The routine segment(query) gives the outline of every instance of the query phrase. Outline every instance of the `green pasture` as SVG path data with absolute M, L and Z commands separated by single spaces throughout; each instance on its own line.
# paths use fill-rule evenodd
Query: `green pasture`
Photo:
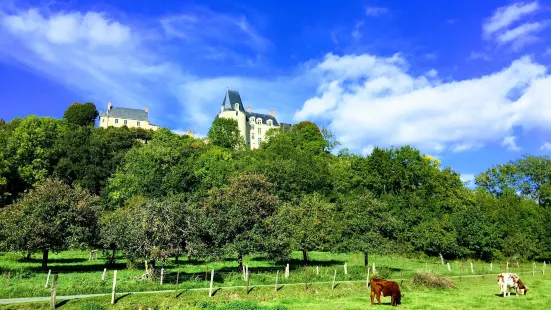
M 144 264 L 138 264 L 130 269 L 126 267 L 126 263 L 121 257 L 115 266 L 106 266 L 100 252 L 97 260 L 89 261 L 87 252 L 69 251 L 50 255 L 51 281 L 54 274 L 58 273 L 57 296 L 105 293 L 111 293 L 114 267 L 117 271 L 117 303 L 113 307 L 108 296 L 58 302 L 62 309 L 112 309 L 144 309 L 150 305 L 152 309 L 201 307 L 201 302 L 210 302 L 220 305 L 236 300 L 244 300 L 256 303 L 260 306 L 273 306 L 282 305 L 290 309 L 364 309 L 369 303 L 369 292 L 365 286 L 366 273 L 362 254 L 337 254 L 318 252 L 309 253 L 310 262 L 306 267 L 302 263 L 302 254 L 297 251 L 289 262 L 291 271 L 288 279 L 284 278 L 285 263 L 277 265 L 260 257 L 245 257 L 244 261 L 249 267 L 250 277 L 248 294 L 243 274 L 236 272 L 237 262 L 231 258 L 220 262 L 190 261 L 181 257 L 177 264 L 172 257 L 165 265 L 165 277 L 161 286 L 160 280 L 139 280 L 144 273 Z M 442 265 L 439 258 L 412 258 L 370 255 L 370 269 L 375 262 L 376 276 L 399 281 L 405 295 L 402 307 L 406 309 L 462 309 L 473 308 L 496 309 L 541 309 L 547 302 L 546 288 L 551 288 L 551 281 L 547 275 L 542 275 L 542 264 L 538 262 L 532 276 L 532 263 L 510 262 L 509 271 L 518 273 L 530 289 L 527 296 L 504 298 L 495 295 L 500 292 L 494 274 L 505 271 L 506 262 L 494 263 L 490 272 L 490 264 L 472 260 L 475 275 L 485 274 L 485 278 L 472 276 L 470 261 L 449 261 L 452 272 L 448 272 L 447 264 Z M 50 287 L 45 288 L 47 273 L 41 270 L 40 257 L 36 256 L 26 262 L 20 253 L 4 253 L 0 258 L 0 299 L 28 297 L 50 297 Z M 426 271 L 452 277 L 458 288 L 449 290 L 430 289 L 412 285 L 408 282 L 416 271 Z M 49 302 L 3 305 L 0 309 L 49 308 Z M 188 290 L 195 288 L 208 288 L 211 269 L 215 269 L 214 286 L 215 293 L 212 298 L 208 298 L 208 290 Z M 123 294 L 129 292 L 138 292 L 179 289 L 175 293 Z M 275 292 L 274 287 L 277 269 L 279 272 L 279 290 Z M 331 290 L 335 269 L 337 286 Z M 108 267 L 105 281 L 101 280 L 103 270 Z M 179 283 L 176 287 L 176 276 L 179 271 Z M 383 303 L 388 303 L 390 298 L 383 298 Z M 343 273 L 346 262 L 348 274 Z M 360 282 L 338 282 L 355 280 Z

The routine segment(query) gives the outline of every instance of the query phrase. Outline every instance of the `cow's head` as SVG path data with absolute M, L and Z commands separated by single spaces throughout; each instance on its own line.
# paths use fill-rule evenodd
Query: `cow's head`
M 405 297 L 404 296 L 404 294 L 397 294 L 397 295 L 394 300 L 395 305 L 400 305 L 401 303 L 401 298 Z

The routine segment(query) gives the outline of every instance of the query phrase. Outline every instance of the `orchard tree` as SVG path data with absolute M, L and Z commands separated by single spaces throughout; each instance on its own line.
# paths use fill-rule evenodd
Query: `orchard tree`
M 397 252 L 396 245 L 396 230 L 398 223 L 393 217 L 388 209 L 387 205 L 373 198 L 371 194 L 352 194 L 339 200 L 339 210 L 337 220 L 340 228 L 335 234 L 337 241 L 336 250 L 344 252 L 360 252 L 364 254 L 364 265 L 367 266 L 369 262 L 369 253 L 385 254 Z
M 335 204 L 327 202 L 319 193 L 314 193 L 309 195 L 305 195 L 298 204 L 290 203 L 286 203 L 283 209 L 279 212 L 278 219 L 283 230 L 290 231 L 292 248 L 301 251 L 303 256 L 303 263 L 308 264 L 308 252 L 313 251 L 331 251 L 331 244 L 335 243 L 336 232 L 343 228 L 337 220 L 337 212 Z
M 80 126 L 94 126 L 95 120 L 99 115 L 99 114 L 94 103 L 89 102 L 84 104 L 77 102 L 75 102 L 67 108 L 64 114 L 63 118 L 70 124 Z
M 208 136 L 209 143 L 213 145 L 229 149 L 241 149 L 245 147 L 245 142 L 239 131 L 238 124 L 237 120 L 220 117 L 216 117 L 212 124 L 211 128 L 209 129 Z
M 126 206 L 102 217 L 101 224 L 102 229 L 101 237 L 104 247 L 113 250 L 112 261 L 116 249 L 122 250 L 130 260 L 141 259 L 149 263 L 148 278 L 155 274 L 155 268 L 158 261 L 164 262 L 170 256 L 180 253 L 183 249 L 188 233 L 188 218 L 186 214 L 186 206 L 181 200 L 174 198 L 149 199 L 141 197 L 133 197 Z
M 15 250 L 32 253 L 38 251 L 42 253 L 42 268 L 47 269 L 49 251 L 58 252 L 73 247 L 82 248 L 97 245 L 99 232 L 98 225 L 98 215 L 101 210 L 99 198 L 91 195 L 85 190 L 80 188 L 72 188 L 68 185 L 60 181 L 54 180 L 48 178 L 34 189 L 32 189 L 18 202 L 7 207 L 0 214 L 0 227 L 5 238 L 2 242 L 2 247 L 7 250 Z
M 252 253 L 266 253 L 270 256 L 278 255 L 283 256 L 289 254 L 288 247 L 273 248 L 269 246 L 277 243 L 269 241 L 278 238 L 284 239 L 283 235 L 270 229 L 275 228 L 271 219 L 277 211 L 278 205 L 278 199 L 273 193 L 272 184 L 268 182 L 264 176 L 251 174 L 241 174 L 230 179 L 228 186 L 212 189 L 207 198 L 203 201 L 201 209 L 202 217 L 201 224 L 196 228 L 201 230 L 195 234 L 202 240 L 207 255 L 211 258 L 219 258 L 237 253 L 238 269 L 241 270 L 243 265 L 243 256 Z

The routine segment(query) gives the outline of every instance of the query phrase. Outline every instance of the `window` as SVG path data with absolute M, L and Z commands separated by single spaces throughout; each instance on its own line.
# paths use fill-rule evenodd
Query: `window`
M 253 124 L 254 124 L 255 118 L 253 117 L 250 118 L 250 123 Z
M 127 120 L 124 120 L 124 125 L 127 125 Z
M 258 140 L 258 144 L 259 146 L 261 142 L 261 138 L 259 136 Z
M 115 119 L 115 124 L 118 124 L 118 119 Z
M 105 122 L 105 120 L 106 119 L 102 118 L 102 122 Z
M 239 110 L 239 105 L 237 102 L 235 105 L 235 109 L 238 110 Z
M 253 132 L 251 136 L 252 140 L 254 140 L 254 134 Z
M 257 118 L 256 121 L 257 124 L 262 124 L 262 119 L 261 118 Z
M 267 123 L 269 126 L 272 126 L 272 120 L 268 120 Z
M 261 129 L 259 126 L 258 130 L 258 134 L 261 135 Z
M 137 121 L 137 126 L 140 126 L 140 121 Z

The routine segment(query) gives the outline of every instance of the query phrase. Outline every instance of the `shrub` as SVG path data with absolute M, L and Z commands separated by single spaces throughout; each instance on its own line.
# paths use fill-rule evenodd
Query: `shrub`
M 97 302 L 86 302 L 88 303 L 84 303 L 81 307 L 81 310 L 104 310 L 105 308 L 103 305 Z
M 435 288 L 448 289 L 455 288 L 454 282 L 448 278 L 437 275 L 432 273 L 424 272 L 418 272 L 414 274 L 414 275 L 411 281 L 412 285 L 420 285 L 428 287 Z

